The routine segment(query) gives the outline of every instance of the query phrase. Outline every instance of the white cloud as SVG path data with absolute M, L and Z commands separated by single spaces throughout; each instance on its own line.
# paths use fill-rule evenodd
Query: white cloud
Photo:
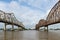
M 44 13 L 41 12 L 37 10 L 32 10 L 29 8 L 28 7 L 25 7 L 18 4 L 18 2 L 15 1 L 11 1 L 10 3 L 7 4 L 7 3 L 4 3 L 2 2 L 2 3 L 0 3 L 0 4 L 3 4 L 3 5 L 0 5 L 0 8 L 1 8 L 1 6 L 3 7 L 2 10 L 4 10 L 5 12 L 14 12 L 15 15 L 17 18 L 18 19 L 24 23 L 25 26 L 27 26 L 29 28 L 29 27 L 31 28 L 32 25 L 34 27 L 36 23 L 38 23 L 39 20 L 44 16 Z M 20 19 L 19 18 L 20 18 Z M 23 18 L 23 19 L 22 18 Z M 22 20 L 21 20 L 22 19 Z
M 47 12 L 44 13 L 43 11 L 39 10 L 34 10 L 26 6 L 23 6 L 19 4 L 23 1 L 27 3 L 28 1 L 28 5 L 32 6 L 33 7 L 40 8 L 41 5 L 40 2 L 42 3 L 42 1 L 40 0 L 27 0 L 29 1 L 25 0 L 19 0 L 19 2 L 17 1 L 13 1 L 13 0 L 9 3 L 4 2 L 0 2 L 0 9 L 6 12 L 13 12 L 18 20 L 22 22 L 24 22 L 22 23 L 26 26 L 24 27 L 30 28 L 34 28 L 36 24 L 36 22 L 37 24 L 39 20 L 43 18 L 45 18 L 49 11 L 49 10 L 48 8 Z M 46 2 L 48 0 L 43 0 Z
M 0 2 L 0 8 L 1 8 L 1 10 L 5 11 L 5 12 L 13 12 L 17 18 L 17 19 L 19 19 L 19 20 L 23 21 L 24 25 L 27 26 L 27 25 L 30 25 L 32 22 L 35 15 L 33 15 L 31 16 L 31 12 L 33 14 L 33 13 L 35 14 L 34 11 L 29 8 L 21 6 L 16 1 L 11 1 L 10 3 L 4 3 L 4 2 Z M 20 19 L 19 18 L 20 18 Z M 23 18 L 23 19 L 22 18 Z M 21 19 L 22 19 L 22 20 Z

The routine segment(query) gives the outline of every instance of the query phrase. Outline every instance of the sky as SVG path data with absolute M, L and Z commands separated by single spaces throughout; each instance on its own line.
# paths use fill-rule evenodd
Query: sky
M 0 0 L 0 10 L 4 11 L 5 12 L 11 12 L 9 13 L 13 12 L 16 18 L 25 25 L 25 28 L 35 28 L 35 26 L 39 21 L 41 19 L 46 19 L 46 18 L 49 13 L 49 12 L 53 6 L 57 3 L 58 0 Z

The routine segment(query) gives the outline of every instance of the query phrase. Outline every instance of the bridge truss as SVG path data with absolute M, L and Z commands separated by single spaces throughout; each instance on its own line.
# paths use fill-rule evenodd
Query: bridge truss
M 22 27 L 20 28 L 25 29 L 23 24 L 21 23 L 23 22 L 18 21 L 16 18 L 13 13 L 6 13 L 0 10 L 0 22 L 1 22 L 5 23 L 5 27 L 4 30 L 6 30 L 6 25 L 12 25 L 12 30 L 14 30 L 14 25 L 18 26 L 18 28 Z
M 48 28 L 48 25 L 57 24 L 55 23 L 60 23 L 60 0 L 54 5 L 54 6 L 49 13 L 46 19 L 47 20 L 41 19 L 37 25 L 36 23 L 36 28 L 38 31 L 40 27 L 44 26 Z

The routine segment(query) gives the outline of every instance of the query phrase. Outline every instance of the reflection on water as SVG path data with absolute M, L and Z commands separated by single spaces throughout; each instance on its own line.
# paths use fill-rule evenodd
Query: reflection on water
M 30 30 L 28 31 L 0 31 L 0 40 L 60 40 L 60 31 L 55 31 L 57 30 L 53 31 L 54 30 L 50 31 L 46 32 L 47 31 L 40 31 Z
M 11 40 L 9 39 L 14 40 L 14 31 L 11 32 L 11 35 L 9 32 L 9 36 L 7 31 L 4 31 L 4 40 Z

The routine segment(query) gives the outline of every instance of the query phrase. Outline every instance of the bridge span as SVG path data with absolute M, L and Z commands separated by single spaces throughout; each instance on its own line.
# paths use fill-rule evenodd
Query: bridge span
M 6 25 L 12 25 L 12 29 L 10 30 L 14 30 L 14 25 L 18 26 L 18 30 L 20 30 L 20 28 L 25 29 L 23 23 L 17 20 L 13 13 L 7 13 L 1 10 L 0 11 L 0 22 L 6 23 L 5 24 L 4 30 L 6 30 Z
M 49 13 L 46 19 L 47 20 L 41 19 L 38 24 L 37 23 L 35 29 L 38 30 L 39 30 L 39 28 L 44 26 L 47 27 L 48 30 L 48 25 L 57 24 L 55 23 L 60 23 L 60 0 L 54 5 L 54 6 Z

